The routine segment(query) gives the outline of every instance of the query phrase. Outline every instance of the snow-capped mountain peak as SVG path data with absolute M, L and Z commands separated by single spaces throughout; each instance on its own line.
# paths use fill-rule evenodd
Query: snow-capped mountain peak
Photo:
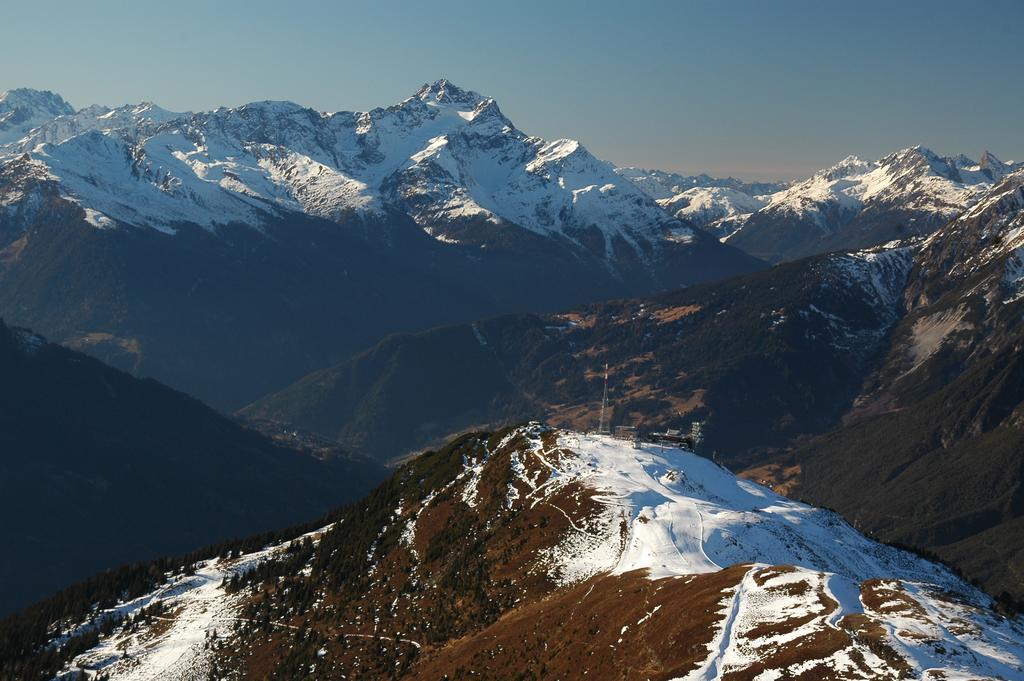
M 998 157 L 986 150 L 981 156 L 978 164 L 977 169 L 990 177 L 993 181 L 997 181 L 1009 174 L 1024 168 L 1024 163 L 1006 162 L 1001 161 Z
M 446 79 L 442 78 L 430 84 L 424 84 L 413 96 L 421 101 L 428 103 L 446 105 L 466 105 L 474 107 L 487 99 L 476 92 L 460 88 Z
M 849 155 L 838 163 L 815 174 L 815 177 L 827 180 L 835 180 L 866 172 L 871 168 L 871 163 L 863 160 L 854 155 Z
M 48 90 L 39 90 L 28 88 L 17 88 L 0 93 L 0 107 L 6 110 L 18 108 L 45 111 L 54 115 L 61 115 L 75 112 L 74 110 L 60 95 Z
M 0 93 L 0 145 L 16 141 L 42 123 L 55 117 L 74 113 L 74 109 L 58 94 L 48 91 L 20 88 Z
M 951 158 L 943 158 L 931 150 L 920 145 L 916 145 L 893 153 L 879 160 L 877 166 L 889 169 L 890 174 L 895 175 L 902 172 L 918 171 L 939 176 L 954 181 L 959 179 L 956 172 L 959 167 L 966 167 L 973 165 L 972 161 L 962 154 Z

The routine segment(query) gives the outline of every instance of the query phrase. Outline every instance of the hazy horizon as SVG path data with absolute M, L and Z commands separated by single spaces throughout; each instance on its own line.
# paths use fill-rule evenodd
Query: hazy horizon
M 1015 82 L 1024 51 L 1014 32 L 1024 21 L 1024 2 L 994 2 L 978 8 L 935 2 L 925 17 L 917 7 L 871 2 L 848 8 L 807 2 L 647 3 L 631 8 L 614 3 L 521 3 L 514 13 L 450 0 L 429 6 L 373 7 L 344 3 L 311 3 L 298 12 L 266 2 L 227 2 L 212 6 L 185 0 L 173 5 L 108 4 L 98 7 L 61 2 L 46 7 L 20 6 L 7 9 L 8 34 L 0 44 L 0 59 L 13 66 L 0 79 L 0 90 L 27 87 L 57 91 L 76 108 L 152 101 L 166 109 L 198 111 L 262 100 L 290 100 L 322 111 L 365 110 L 392 104 L 411 95 L 421 84 L 442 78 L 494 98 L 519 129 L 544 138 L 576 138 L 598 156 L 619 165 L 755 179 L 796 179 L 854 154 L 870 160 L 918 143 L 944 155 L 965 154 L 975 159 L 986 149 L 1004 160 L 1024 158 L 1024 142 L 1018 125 L 1024 94 Z

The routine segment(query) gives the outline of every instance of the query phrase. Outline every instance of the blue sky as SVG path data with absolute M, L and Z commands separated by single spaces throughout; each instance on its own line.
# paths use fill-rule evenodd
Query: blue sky
M 1022 66 L 1024 62 L 1024 0 L 989 0 L 980 3 L 931 1 L 804 1 L 630 2 L 549 0 L 389 2 L 136 1 L 22 3 L 5 6 L 0 31 L 0 89 L 25 86 L 58 91 L 76 106 L 152 100 L 169 109 L 198 110 L 262 99 L 288 99 L 322 110 L 361 110 L 397 102 L 424 83 L 441 77 L 496 98 L 504 112 L 524 131 L 549 138 L 576 137 L 599 156 L 620 164 L 756 178 L 804 176 L 851 153 L 872 158 L 906 146 L 923 144 L 942 154 L 965 153 L 975 158 L 986 148 L 1002 158 L 1024 159 Z

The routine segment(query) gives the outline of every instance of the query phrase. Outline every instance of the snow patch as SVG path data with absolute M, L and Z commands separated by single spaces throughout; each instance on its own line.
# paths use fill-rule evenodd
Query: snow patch
M 684 450 L 647 445 L 635 450 L 631 443 L 604 436 L 561 433 L 558 446 L 575 454 L 561 457 L 554 467 L 559 477 L 544 492 L 549 496 L 560 487 L 577 480 L 592 491 L 602 510 L 587 526 L 574 529 L 556 549 L 547 554 L 553 571 L 566 584 L 603 572 L 618 574 L 644 568 L 652 579 L 687 574 L 713 572 L 724 566 L 745 563 L 804 566 L 809 569 L 827 571 L 858 582 L 873 577 L 900 576 L 963 590 L 963 583 L 943 567 L 865 538 L 836 514 L 785 498 L 758 484 L 740 480 L 719 465 Z

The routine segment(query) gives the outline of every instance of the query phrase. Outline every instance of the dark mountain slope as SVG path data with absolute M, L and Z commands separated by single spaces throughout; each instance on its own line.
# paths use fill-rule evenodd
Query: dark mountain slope
M 242 411 L 243 415 L 294 424 L 381 456 L 401 452 L 463 428 L 496 421 L 514 421 L 530 415 L 532 404 L 505 371 L 500 357 L 489 347 L 480 343 L 476 334 L 491 325 L 487 323 L 448 327 L 422 333 L 392 336 L 339 367 L 314 372 L 265 402 Z M 506 318 L 499 323 L 518 328 L 526 337 L 519 337 L 520 344 L 545 341 L 539 319 L 532 316 Z
M 823 228 L 816 219 L 798 214 L 779 215 L 769 211 L 754 213 L 729 240 L 729 244 L 770 262 L 790 261 L 827 252 L 852 250 L 872 247 L 892 241 L 930 234 L 949 221 L 951 213 L 934 214 L 897 204 L 883 209 L 865 209 L 853 215 L 845 215 L 838 207 L 829 207 L 823 211 L 829 224 L 835 226 L 830 229 Z M 912 200 L 900 198 L 909 205 Z
M 864 376 L 884 346 L 886 331 L 900 314 L 897 292 L 903 288 L 910 261 L 909 251 L 899 250 L 876 254 L 821 257 L 714 284 L 701 285 L 653 299 L 609 302 L 550 316 L 506 316 L 457 327 L 392 337 L 352 360 L 314 374 L 242 411 L 247 416 L 293 423 L 379 457 L 423 446 L 434 438 L 475 425 L 542 416 L 560 424 L 586 429 L 596 426 L 604 363 L 610 364 L 614 424 L 639 424 L 646 427 L 687 425 L 694 418 L 707 418 L 708 451 L 718 450 L 734 462 L 751 460 L 770 447 L 782 446 L 801 434 L 819 432 L 833 426 L 859 391 Z
M 1024 418 L 1024 366 L 1017 348 L 972 366 L 940 391 L 895 411 L 862 419 L 796 452 L 789 463 L 801 465 L 802 472 L 795 493 L 808 499 L 825 500 L 862 528 L 871 530 L 883 539 L 930 549 L 985 585 L 992 593 L 1008 592 L 1018 599 L 1024 597 Z
M 0 324 L 0 531 L 6 544 L 0 560 L 0 610 L 7 612 L 38 598 L 71 581 L 124 562 L 188 550 L 215 541 L 308 519 L 341 501 L 363 494 L 383 473 L 375 465 L 335 455 L 323 458 L 278 444 L 223 417 L 196 400 L 149 380 L 139 380 L 86 356 L 43 341 L 40 337 Z

